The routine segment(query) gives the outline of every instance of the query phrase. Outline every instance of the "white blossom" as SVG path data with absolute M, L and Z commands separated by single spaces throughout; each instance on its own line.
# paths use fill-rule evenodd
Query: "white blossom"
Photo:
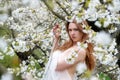
M 4 40 L 6 39 L 0 38 L 0 48 L 3 52 L 7 46 L 7 42 Z
M 22 77 L 23 79 L 28 80 L 35 80 L 30 72 L 28 72 L 22 75 Z
M 29 63 L 33 66 L 35 66 L 35 62 L 33 61 L 32 61 Z
M 73 20 L 74 20 L 76 16 L 75 15 L 73 16 L 66 16 L 65 19 L 69 22 L 73 22 Z
M 96 21 L 95 24 L 97 27 L 101 27 L 102 26 L 100 22 L 98 21 Z
M 6 73 L 2 75 L 1 80 L 13 80 L 13 78 L 12 74 L 8 73 Z
M 112 39 L 110 35 L 110 34 L 107 33 L 103 31 L 102 31 L 98 33 L 97 34 L 94 38 L 94 41 L 99 44 L 104 45 L 109 45 Z
M 70 54 L 65 58 L 66 63 L 70 64 L 74 64 L 75 61 L 78 56 L 78 53 L 76 51 L 72 50 Z
M 71 10 L 73 11 L 74 10 L 78 7 L 79 3 L 77 1 L 73 1 L 71 2 L 72 4 Z
M 109 24 L 109 21 L 104 21 L 104 23 L 103 27 L 105 27 L 105 28 L 109 26 L 110 22 Z
M 88 47 L 87 43 L 83 43 L 77 42 L 77 45 L 79 49 L 82 49 L 83 47 L 83 49 Z
M 6 47 L 6 50 L 5 48 L 4 53 L 8 54 L 6 55 L 14 56 L 15 54 L 14 50 L 10 47 Z
M 95 76 L 91 76 L 90 80 L 99 80 L 99 78 Z
M 101 62 L 102 64 L 107 65 L 115 66 L 115 64 L 117 60 L 115 60 L 112 54 L 108 54 L 104 56 L 103 57 L 103 58 Z
M 21 66 L 21 71 L 20 72 L 22 73 L 26 71 L 28 67 L 29 66 Z
M 87 70 L 87 67 L 85 63 L 78 63 L 76 69 L 76 70 L 78 74 L 81 74 L 86 71 L 84 70 Z

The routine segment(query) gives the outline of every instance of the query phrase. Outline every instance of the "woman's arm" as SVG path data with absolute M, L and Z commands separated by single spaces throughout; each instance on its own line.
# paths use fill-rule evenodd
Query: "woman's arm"
M 55 39 L 53 40 L 53 44 L 51 52 L 52 54 L 59 46 L 60 37 L 59 39 Z
M 68 52 L 68 54 L 65 54 L 60 57 L 57 64 L 56 71 L 61 71 L 69 68 L 70 67 L 71 67 L 79 63 L 80 62 L 84 62 L 85 60 L 86 55 L 86 51 L 84 49 L 80 49 L 82 50 L 79 50 L 78 55 L 78 57 L 76 57 L 74 63 L 72 64 L 68 64 L 65 60 L 66 56 L 67 58 L 71 52 Z
M 60 35 L 61 31 L 60 33 L 60 27 L 57 23 L 53 28 L 53 32 L 54 36 L 52 49 L 51 52 L 52 53 L 59 47 Z

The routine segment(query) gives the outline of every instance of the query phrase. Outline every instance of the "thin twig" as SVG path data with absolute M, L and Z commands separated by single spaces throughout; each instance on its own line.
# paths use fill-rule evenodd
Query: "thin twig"
M 108 73 L 117 69 L 119 67 L 116 67 L 108 71 L 104 71 L 104 73 Z

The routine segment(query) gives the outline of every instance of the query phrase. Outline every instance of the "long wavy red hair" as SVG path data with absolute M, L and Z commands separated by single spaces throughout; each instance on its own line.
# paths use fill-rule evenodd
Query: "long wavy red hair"
M 88 46 L 86 49 L 86 55 L 85 62 L 87 66 L 88 70 L 92 71 L 94 69 L 95 65 L 95 59 L 93 53 L 94 49 L 93 51 L 93 44 L 92 43 L 88 43 L 87 42 Z M 58 48 L 58 49 L 63 51 L 73 46 L 73 42 L 71 38 L 70 37 L 68 29 L 70 22 L 67 22 L 66 25 L 66 30 L 69 36 L 69 41 L 66 41 L 63 45 Z M 74 19 L 72 23 L 75 23 L 79 30 L 79 32 L 80 30 L 83 34 L 81 42 L 86 43 L 86 41 L 88 38 L 88 34 L 83 32 L 83 29 L 81 23 L 77 23 Z M 84 21 L 82 22 L 86 25 L 88 25 L 86 21 Z

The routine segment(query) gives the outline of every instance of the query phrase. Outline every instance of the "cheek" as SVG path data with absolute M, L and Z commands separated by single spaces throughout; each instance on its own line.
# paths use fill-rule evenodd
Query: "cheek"
M 77 35 L 80 39 L 83 35 L 80 31 Z

